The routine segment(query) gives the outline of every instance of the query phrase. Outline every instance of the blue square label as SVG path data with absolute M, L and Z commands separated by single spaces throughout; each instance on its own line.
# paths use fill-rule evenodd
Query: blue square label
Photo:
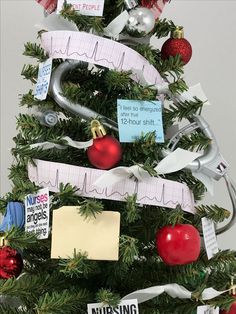
M 163 143 L 164 141 L 164 137 L 162 115 L 162 105 L 161 101 L 151 101 L 131 100 L 117 99 L 117 114 L 118 118 L 119 138 L 120 142 L 133 142 L 139 138 L 144 134 L 155 131 L 156 135 L 156 142 Z

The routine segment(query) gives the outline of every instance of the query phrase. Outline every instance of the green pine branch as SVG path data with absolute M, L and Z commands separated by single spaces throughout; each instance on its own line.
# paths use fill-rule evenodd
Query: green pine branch
M 230 217 L 230 211 L 216 205 L 201 205 L 196 207 L 197 211 L 196 215 L 195 216 L 195 222 L 199 224 L 201 223 L 201 218 L 205 217 L 209 219 L 214 221 L 215 223 L 219 223 Z
M 67 314 L 78 313 L 82 305 L 87 303 L 89 295 L 87 291 L 82 289 L 78 291 L 76 291 L 64 290 L 60 292 L 52 292 L 50 293 L 48 292 L 43 295 L 39 298 L 38 302 L 35 307 L 36 313 L 45 314 Z
M 184 149 L 189 150 L 194 150 L 199 151 L 207 149 L 207 148 L 211 143 L 211 139 L 204 134 L 199 132 L 195 132 L 188 135 L 183 135 L 180 140 L 178 146 Z
M 170 78 L 174 79 L 172 80 L 180 79 L 181 77 L 184 73 L 184 69 L 183 67 L 184 65 L 181 59 L 181 55 L 171 56 L 167 59 L 162 60 L 160 53 L 159 53 L 156 58 L 157 58 L 156 67 L 159 72 L 163 78 L 167 80 Z
M 155 65 L 157 61 L 157 56 L 160 52 L 159 50 L 155 49 L 151 46 L 148 44 L 138 44 L 135 46 L 135 50 L 143 56 L 144 58 L 148 60 L 150 64 Z
M 95 199 L 88 199 L 81 202 L 79 204 L 78 211 L 80 215 L 84 217 L 85 219 L 92 218 L 96 218 L 97 215 L 102 213 L 103 209 L 104 209 L 104 205 L 102 202 Z
M 32 246 L 36 244 L 38 240 L 36 235 L 34 233 L 26 232 L 16 227 L 12 227 L 12 228 L 4 233 L 4 236 L 8 243 L 8 245 L 14 248 L 22 250 Z
M 152 34 L 158 38 L 166 37 L 171 31 L 175 30 L 176 26 L 172 21 L 168 21 L 167 19 L 159 19 L 157 23 L 156 23 L 154 28 L 152 32 Z
M 125 235 L 121 235 L 123 236 L 120 236 L 120 251 L 119 258 L 120 260 L 128 265 L 132 264 L 138 256 L 138 246 L 137 248 L 138 240 L 136 239 Z
M 173 104 L 170 105 L 168 109 L 167 107 L 164 112 L 165 121 L 177 119 L 179 121 L 180 121 L 185 118 L 188 118 L 195 114 L 200 114 L 202 110 L 204 103 L 202 101 L 195 97 L 195 100 L 193 101 L 177 102 Z
M 113 293 L 111 290 L 105 289 L 101 289 L 97 292 L 96 297 L 97 302 L 102 303 L 105 305 L 108 305 L 113 307 L 117 306 L 120 302 L 120 297 L 117 293 Z
M 98 271 L 98 266 L 96 262 L 87 259 L 87 254 L 78 252 L 75 251 L 73 257 L 59 261 L 60 271 L 62 273 L 67 277 L 85 278 L 89 278 L 87 277 L 93 275 Z
M 39 61 L 37 62 L 43 62 L 47 60 L 48 59 L 48 55 L 46 54 L 44 50 L 40 45 L 35 43 L 27 42 L 24 46 L 24 50 L 23 55 L 30 57 L 35 58 Z
M 179 77 L 178 79 L 173 82 L 169 84 L 169 89 L 172 94 L 179 94 L 183 93 L 183 92 L 188 90 L 188 87 L 186 83 L 183 79 Z
M 68 183 L 64 185 L 65 184 L 61 183 L 59 185 L 59 191 L 53 194 L 52 200 L 53 208 L 56 209 L 57 209 L 63 206 L 78 206 L 79 204 L 79 200 L 80 198 L 74 193 L 76 193 L 78 189 L 70 184 Z
M 21 74 L 25 79 L 29 80 L 34 84 L 36 84 L 38 75 L 38 65 L 35 66 L 30 64 L 28 65 L 24 65 L 22 70 Z
M 103 19 L 100 17 L 91 17 L 84 15 L 80 14 L 74 10 L 72 5 L 65 2 L 64 1 L 64 6 L 60 12 L 61 16 L 68 20 L 72 22 L 77 26 L 79 31 L 82 31 L 89 32 L 92 30 L 96 33 L 101 34 L 103 31 L 103 27 L 104 27 L 103 23 Z
M 136 201 L 137 203 L 137 196 L 135 193 L 134 195 L 128 196 L 125 200 L 126 202 L 123 215 L 125 220 L 127 224 L 133 223 L 140 218 L 140 213 L 139 215 L 138 207 Z

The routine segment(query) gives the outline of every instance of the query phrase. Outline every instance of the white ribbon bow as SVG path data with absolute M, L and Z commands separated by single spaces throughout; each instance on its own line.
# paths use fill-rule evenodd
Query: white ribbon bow
M 121 14 L 117 16 L 114 20 L 109 23 L 107 27 L 104 28 L 104 35 L 108 36 L 112 38 L 118 38 L 119 34 L 121 33 L 125 26 L 129 18 L 129 14 L 125 9 Z
M 114 168 L 106 172 L 96 180 L 93 184 L 102 188 L 113 185 L 124 180 L 129 177 L 134 176 L 137 180 L 142 181 L 147 181 L 151 177 L 149 173 L 140 166 L 138 165 L 134 165 L 130 167 L 120 167 Z M 154 168 L 157 174 L 165 174 L 178 171 L 182 169 L 195 159 L 201 156 L 200 154 L 181 149 L 182 148 L 177 148 L 177 149 L 162 160 L 161 160 L 159 164 Z
M 191 292 L 184 287 L 175 283 L 173 284 L 169 284 L 161 286 L 155 286 L 148 288 L 140 290 L 135 291 L 125 296 L 122 300 L 137 299 L 138 303 L 142 303 L 156 297 L 165 292 L 169 295 L 174 298 L 187 299 L 191 299 L 192 297 L 192 292 Z M 230 289 L 222 291 L 218 291 L 212 288 L 207 288 L 202 292 L 201 299 L 205 301 L 208 300 L 212 299 L 229 291 Z
M 31 143 L 30 148 L 34 148 L 39 147 L 43 149 L 44 150 L 46 150 L 54 148 L 61 149 L 66 149 L 68 145 L 69 146 L 79 149 L 85 149 L 93 145 L 93 139 L 90 140 L 86 142 L 81 142 L 72 140 L 70 137 L 66 136 L 64 137 L 62 137 L 61 140 L 65 140 L 67 142 L 66 145 L 57 144 L 52 142 L 44 142 L 32 144 Z

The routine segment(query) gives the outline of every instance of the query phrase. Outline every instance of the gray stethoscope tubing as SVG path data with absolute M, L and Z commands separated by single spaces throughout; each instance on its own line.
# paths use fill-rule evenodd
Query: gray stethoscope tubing
M 189 164 L 186 168 L 192 170 L 190 171 L 202 172 L 216 180 L 218 180 L 223 177 L 225 181 L 232 204 L 233 208 L 232 216 L 229 222 L 224 226 L 216 230 L 216 234 L 220 234 L 231 228 L 236 221 L 236 189 L 234 184 L 227 173 L 227 165 L 220 153 L 218 145 L 213 133 L 204 118 L 198 115 L 193 115 L 189 120 L 190 124 L 184 127 L 180 130 L 171 138 L 167 147 L 163 152 L 164 157 L 165 156 L 172 152 L 176 147 L 182 135 L 190 133 L 196 129 L 200 129 L 212 141 L 201 157 L 198 158 Z M 104 116 L 100 115 L 96 112 L 80 104 L 75 104 L 71 102 L 65 97 L 63 95 L 62 86 L 61 86 L 63 79 L 68 72 L 78 67 L 83 67 L 86 63 L 81 61 L 73 60 L 67 60 L 62 63 L 53 71 L 50 83 L 50 94 L 58 104 L 62 108 L 86 120 L 100 118 L 103 124 L 109 128 L 118 131 L 118 126 L 116 122 Z

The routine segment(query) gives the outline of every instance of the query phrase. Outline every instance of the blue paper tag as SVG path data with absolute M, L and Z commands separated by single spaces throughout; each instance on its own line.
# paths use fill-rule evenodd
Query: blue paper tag
M 117 99 L 117 110 L 119 133 L 119 138 L 120 142 L 133 142 L 137 139 L 143 134 L 155 131 L 156 133 L 156 142 L 163 143 L 164 141 L 164 137 L 162 117 L 162 105 L 160 101 L 149 101 L 129 100 Z
M 46 60 L 46 61 L 39 64 L 38 78 L 37 81 L 35 88 L 34 98 L 39 100 L 43 100 L 46 99 L 49 87 L 51 75 L 52 67 L 52 58 L 50 58 Z

